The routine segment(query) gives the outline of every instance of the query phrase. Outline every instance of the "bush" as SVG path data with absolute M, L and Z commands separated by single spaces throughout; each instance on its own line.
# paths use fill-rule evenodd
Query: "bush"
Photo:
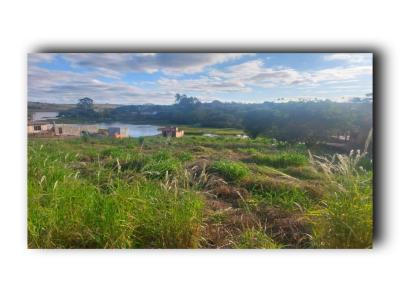
M 236 181 L 243 178 L 244 177 L 249 174 L 249 169 L 244 165 L 240 163 L 230 161 L 220 160 L 213 163 L 210 168 L 211 172 L 214 172 L 220 175 L 225 179 L 229 181 Z

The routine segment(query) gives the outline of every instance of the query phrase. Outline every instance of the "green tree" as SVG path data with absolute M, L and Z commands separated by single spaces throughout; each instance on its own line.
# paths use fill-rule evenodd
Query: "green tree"
M 93 100 L 87 97 L 86 97 L 79 100 L 77 106 L 79 109 L 86 110 L 93 110 L 93 106 L 94 102 Z

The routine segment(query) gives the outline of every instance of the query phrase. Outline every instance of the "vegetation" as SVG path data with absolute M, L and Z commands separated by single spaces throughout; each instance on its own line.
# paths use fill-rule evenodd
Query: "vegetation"
M 332 141 L 334 136 L 338 141 L 340 136 L 345 137 L 351 136 L 359 138 L 351 146 L 356 149 L 363 149 L 363 145 L 368 135 L 368 131 L 372 128 L 372 102 L 360 100 L 350 103 L 339 103 L 326 100 L 321 100 L 313 102 L 294 102 L 282 103 L 266 102 L 259 104 L 223 103 L 217 100 L 209 103 L 202 103 L 195 97 L 177 94 L 175 98 L 175 103 L 171 105 L 137 105 L 121 106 L 100 111 L 94 109 L 93 100 L 86 98 L 79 100 L 76 108 L 60 111 L 61 121 L 89 121 L 108 122 L 117 121 L 131 123 L 169 124 L 180 125 L 187 125 L 205 128 L 232 128 L 223 132 L 229 131 L 233 134 L 241 134 L 231 129 L 240 129 L 253 138 L 261 136 L 268 136 L 285 142 L 296 143 L 304 143 L 309 147 L 318 143 Z M 206 134 L 205 130 L 192 130 L 186 134 Z
M 51 138 L 29 138 L 28 147 L 28 245 L 32 248 L 288 248 L 370 248 L 372 244 L 372 164 L 365 154 L 357 153 L 337 155 L 319 154 L 309 155 L 304 145 L 290 144 L 263 137 L 245 139 L 233 136 L 209 137 L 194 134 L 178 139 L 168 139 L 161 137 L 132 138 L 122 139 L 88 137 L 63 139 Z
M 280 248 L 280 245 L 276 243 L 268 236 L 261 230 L 246 230 L 246 231 L 242 233 L 238 239 L 237 243 L 235 245 L 236 248 L 247 249 L 263 248 L 266 249 L 275 249 Z
M 325 205 L 311 214 L 315 216 L 314 239 L 314 243 L 316 247 L 337 248 L 355 248 L 372 247 L 373 234 L 372 196 L 372 172 L 365 170 L 358 165 L 363 156 L 359 153 L 348 156 L 339 155 L 335 158 L 329 160 L 325 158 L 316 158 L 317 163 L 328 180 L 332 180 L 335 189 L 328 192 L 326 201 L 322 201 Z
M 256 154 L 253 156 L 253 160 L 257 163 L 279 168 L 285 168 L 289 166 L 298 166 L 305 165 L 307 162 L 307 158 L 305 155 L 298 153 L 293 153 L 283 152 L 281 153 L 268 155 L 260 154 Z
M 230 161 L 222 160 L 220 160 L 213 163 L 210 170 L 217 173 L 223 177 L 225 179 L 229 181 L 236 181 L 242 178 L 248 174 L 248 169 L 245 165 L 238 163 Z
M 41 112 L 53 112 L 53 111 L 57 112 L 75 108 L 77 104 L 58 104 L 52 103 L 32 102 L 28 102 L 28 112 L 34 112 L 32 111 Z M 99 104 L 94 103 L 94 109 L 97 111 L 101 111 L 105 109 L 113 109 L 117 107 L 120 107 L 122 105 L 114 104 Z

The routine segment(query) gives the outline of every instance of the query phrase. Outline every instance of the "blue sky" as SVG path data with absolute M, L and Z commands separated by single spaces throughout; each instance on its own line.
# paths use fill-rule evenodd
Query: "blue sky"
M 326 99 L 343 102 L 372 93 L 372 54 L 350 53 L 56 53 L 36 53 L 28 55 L 28 100 L 33 101 L 57 103 L 75 103 L 79 98 L 90 97 L 97 103 L 136 104 L 152 103 L 157 104 L 170 104 L 174 102 L 174 95 L 178 93 L 194 96 L 205 102 L 217 99 L 226 102 L 252 102 Z

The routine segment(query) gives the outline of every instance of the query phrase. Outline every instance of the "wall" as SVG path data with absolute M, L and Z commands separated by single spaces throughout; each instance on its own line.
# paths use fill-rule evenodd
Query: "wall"
M 97 133 L 99 128 L 95 125 L 87 125 L 67 124 L 56 124 L 55 129 L 55 133 L 56 135 L 67 136 L 80 136 L 83 131 L 91 133 Z
M 41 130 L 35 130 L 34 127 L 36 125 L 28 125 L 28 134 L 40 133 L 45 132 L 51 130 L 52 126 L 52 124 L 41 124 L 43 125 L 39 125 L 41 126 Z

